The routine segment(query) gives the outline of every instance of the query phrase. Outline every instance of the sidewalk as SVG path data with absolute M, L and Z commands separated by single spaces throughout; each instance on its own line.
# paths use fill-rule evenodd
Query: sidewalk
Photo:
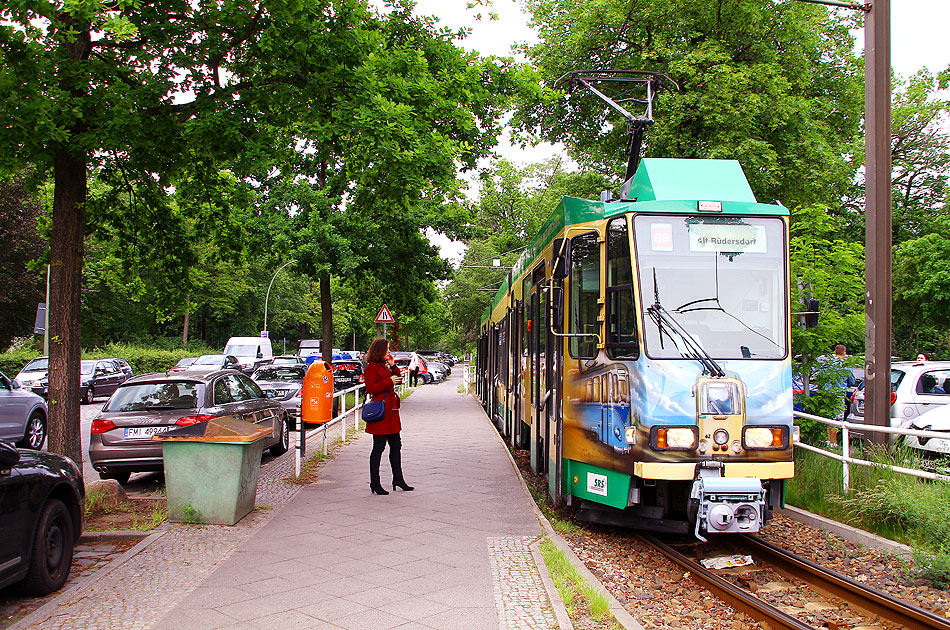
M 368 454 L 372 443 L 365 435 L 343 449 L 319 471 L 317 482 L 299 489 L 280 480 L 293 467 L 292 452 L 267 467 L 256 502 L 272 509 L 254 512 L 235 527 L 176 525 L 95 581 L 76 587 L 18 624 L 13 628 L 178 629 L 297 628 L 390 629 L 557 629 L 555 617 L 528 546 L 543 532 L 502 444 L 475 399 L 456 393 L 458 378 L 443 384 L 418 388 L 403 404 L 403 464 L 406 478 L 417 490 L 375 497 L 368 489 Z M 390 480 L 387 456 L 383 457 L 382 480 Z

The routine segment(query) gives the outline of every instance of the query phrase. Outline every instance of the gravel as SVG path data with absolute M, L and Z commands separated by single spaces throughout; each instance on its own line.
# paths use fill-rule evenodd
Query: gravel
M 560 533 L 588 568 L 646 630 L 767 630 L 766 626 L 724 604 L 704 588 L 696 584 L 686 572 L 654 551 L 630 530 L 580 523 L 574 532 Z M 763 539 L 865 584 L 943 616 L 950 616 L 950 593 L 912 575 L 912 564 L 893 555 L 846 541 L 833 534 L 813 528 L 782 515 L 775 515 L 759 534 Z M 799 590 L 782 588 L 782 578 L 776 577 L 773 582 L 758 583 L 759 596 L 792 612 L 799 608 L 801 621 L 821 627 L 823 620 L 836 619 L 829 627 L 849 628 L 860 622 L 858 618 L 849 619 L 847 611 L 802 610 L 810 602 Z M 544 492 L 544 479 L 532 474 L 518 451 L 515 456 L 526 482 L 533 487 L 536 496 Z M 570 511 L 558 510 L 559 517 L 570 521 Z

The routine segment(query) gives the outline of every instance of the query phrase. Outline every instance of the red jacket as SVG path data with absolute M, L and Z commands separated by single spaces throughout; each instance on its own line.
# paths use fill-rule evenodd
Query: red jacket
M 385 435 L 399 433 L 401 429 L 399 413 L 400 399 L 396 393 L 392 376 L 401 376 L 400 368 L 396 366 L 390 367 L 382 363 L 369 363 L 364 373 L 365 387 L 372 400 L 385 400 L 385 416 L 382 420 L 371 423 L 366 423 L 365 428 L 366 432 L 375 435 Z

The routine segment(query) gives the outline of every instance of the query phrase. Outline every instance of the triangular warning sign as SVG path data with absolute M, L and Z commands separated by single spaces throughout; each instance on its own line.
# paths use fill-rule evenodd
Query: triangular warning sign
M 395 319 L 386 305 L 384 304 L 378 313 L 374 321 L 376 323 L 395 323 Z

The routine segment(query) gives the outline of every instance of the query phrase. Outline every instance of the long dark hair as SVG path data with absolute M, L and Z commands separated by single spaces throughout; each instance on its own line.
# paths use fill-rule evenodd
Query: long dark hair
M 388 349 L 389 343 L 386 338 L 376 338 L 371 344 L 365 356 L 367 363 L 384 363 Z

